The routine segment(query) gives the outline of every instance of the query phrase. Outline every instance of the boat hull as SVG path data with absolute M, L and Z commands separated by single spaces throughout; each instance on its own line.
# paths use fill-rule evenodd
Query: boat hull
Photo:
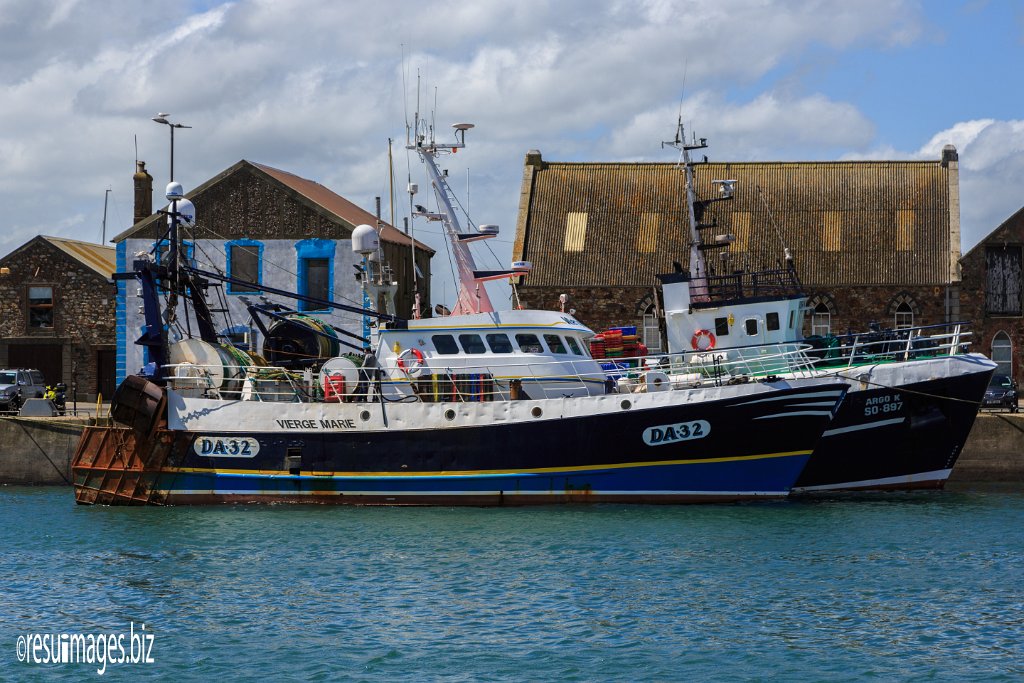
M 786 497 L 796 481 L 847 388 L 833 380 L 811 380 L 648 394 L 510 402 L 426 404 L 268 404 L 181 398 L 170 392 L 168 428 L 160 428 L 155 436 L 131 441 L 119 458 L 103 452 L 125 441 L 99 432 L 83 439 L 73 467 L 78 502 L 185 504 L 285 502 L 373 505 L 486 505 L 597 502 L 659 503 L 714 502 Z M 109 495 L 117 464 L 135 457 L 136 495 Z
M 972 427 L 994 366 L 990 361 L 978 356 L 959 356 L 850 369 L 843 372 L 851 379 L 851 389 L 794 487 L 795 494 L 852 490 L 888 490 L 941 489 L 950 475 Z

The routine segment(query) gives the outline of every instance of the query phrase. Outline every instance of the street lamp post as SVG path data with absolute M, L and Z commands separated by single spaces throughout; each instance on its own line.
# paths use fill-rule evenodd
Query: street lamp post
M 190 128 L 192 127 L 179 123 L 173 123 L 166 118 L 170 115 L 166 113 L 158 113 L 157 117 L 152 117 L 153 121 L 164 125 L 168 125 L 170 129 L 170 181 L 174 182 L 174 132 L 175 128 Z

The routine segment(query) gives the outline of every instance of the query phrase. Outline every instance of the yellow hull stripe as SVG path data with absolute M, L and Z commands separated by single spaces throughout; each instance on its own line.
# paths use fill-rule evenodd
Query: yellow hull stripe
M 461 477 L 503 475 L 529 475 L 548 474 L 642 467 L 719 463 L 811 455 L 811 450 L 796 451 L 742 456 L 699 459 L 691 459 L 621 463 L 567 467 L 534 468 L 517 470 L 430 471 L 426 472 L 404 472 L 400 471 L 358 472 L 315 471 L 302 472 L 300 476 L 351 477 Z M 285 474 L 285 471 L 274 470 L 203 468 L 163 468 L 161 472 L 174 473 L 207 473 L 249 475 Z

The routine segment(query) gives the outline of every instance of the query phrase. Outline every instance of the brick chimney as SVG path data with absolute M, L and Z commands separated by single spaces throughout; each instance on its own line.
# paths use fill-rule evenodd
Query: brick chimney
M 137 170 L 133 177 L 134 187 L 134 217 L 133 224 L 149 217 L 153 212 L 152 196 L 153 188 L 153 177 L 145 170 L 145 161 L 137 161 Z

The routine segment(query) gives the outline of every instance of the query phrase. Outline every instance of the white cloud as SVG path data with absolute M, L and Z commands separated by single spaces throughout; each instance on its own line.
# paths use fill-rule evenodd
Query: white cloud
M 881 50 L 910 45 L 931 29 L 916 1 L 865 0 L 848 6 L 814 1 L 582 0 L 466 3 L 462 1 L 326 3 L 315 0 L 264 0 L 218 4 L 197 13 L 189 0 L 170 0 L 144 8 L 131 0 L 0 2 L 0 166 L 5 171 L 0 197 L 8 211 L 0 220 L 0 250 L 14 248 L 38 232 L 87 237 L 98 231 L 104 189 L 114 187 L 114 201 L 130 208 L 136 142 L 160 188 L 166 179 L 168 130 L 149 121 L 158 110 L 194 127 L 176 134 L 176 177 L 192 187 L 245 157 L 318 180 L 370 210 L 374 195 L 387 195 L 386 140 L 394 137 L 400 187 L 406 176 L 404 120 L 413 107 L 416 72 L 423 74 L 423 112 L 430 112 L 437 97 L 439 137 L 449 136 L 449 122 L 474 121 L 469 150 L 445 161 L 460 193 L 469 167 L 474 219 L 503 225 L 498 260 L 507 260 L 515 225 L 524 153 L 538 147 L 550 159 L 670 159 L 658 144 L 672 135 L 685 71 L 684 117 L 713 142 L 713 158 L 756 159 L 833 158 L 844 153 L 869 154 L 878 147 L 874 123 L 853 103 L 828 97 L 807 86 L 804 70 L 822 69 L 821 56 L 864 47 Z M 980 156 L 995 123 L 979 132 L 961 131 Z M 1011 164 L 1013 157 L 998 158 L 999 142 L 992 142 L 990 166 Z M 415 180 L 423 173 L 415 160 L 410 167 Z M 962 153 L 966 189 L 969 157 Z M 441 254 L 435 270 L 447 270 Z M 128 226 L 107 227 L 112 235 Z

